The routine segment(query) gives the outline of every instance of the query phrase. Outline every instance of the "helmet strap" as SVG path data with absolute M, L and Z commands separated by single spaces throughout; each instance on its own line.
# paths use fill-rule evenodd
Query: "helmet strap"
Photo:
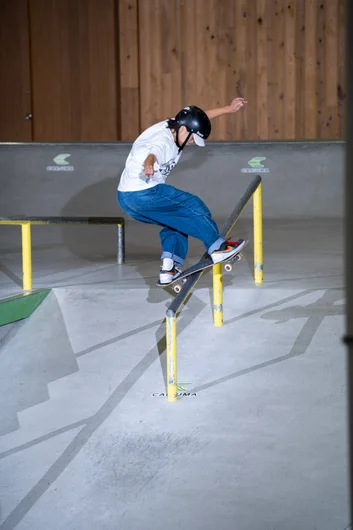
M 179 128 L 175 130 L 176 134 L 176 144 L 179 149 L 180 149 L 179 138 Z
M 179 149 L 178 154 L 182 151 L 189 140 L 192 134 L 192 132 L 189 132 L 189 133 L 182 145 L 180 147 L 179 141 L 179 137 L 178 133 L 179 131 L 177 129 L 176 134 L 176 142 L 177 146 Z

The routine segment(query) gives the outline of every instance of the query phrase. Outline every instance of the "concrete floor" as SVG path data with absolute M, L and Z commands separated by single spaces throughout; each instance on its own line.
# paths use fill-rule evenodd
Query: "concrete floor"
M 86 240 L 93 227 L 88 227 L 82 238 L 82 246 L 74 248 L 60 238 L 60 227 L 39 227 L 33 229 L 33 265 L 34 287 L 54 287 L 49 296 L 29 319 L 0 329 L 0 382 L 2 393 L 0 420 L 1 496 L 0 529 L 39 530 L 176 530 L 181 528 L 235 530 L 346 530 L 350 524 L 348 495 L 345 349 L 341 341 L 344 331 L 343 248 L 342 222 L 338 218 L 264 221 L 265 283 L 257 288 L 252 281 L 252 224 L 240 220 L 233 235 L 251 238 L 243 259 L 224 279 L 224 327 L 213 328 L 211 306 L 211 273 L 204 274 L 178 318 L 178 378 L 181 395 L 176 403 L 168 403 L 165 396 L 165 312 L 174 295 L 154 285 L 159 271 L 158 228 L 131 222 L 127 223 L 127 264 L 118 267 L 114 262 L 114 230 L 105 227 L 98 238 Z M 0 232 L 1 256 L 0 297 L 20 292 L 21 266 L 19 228 L 12 227 Z M 188 263 L 195 261 L 204 252 L 200 243 L 191 240 Z

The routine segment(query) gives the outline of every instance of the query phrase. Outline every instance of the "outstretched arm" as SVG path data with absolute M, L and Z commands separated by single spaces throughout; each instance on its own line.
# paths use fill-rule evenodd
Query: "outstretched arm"
M 247 101 L 243 98 L 240 97 L 233 99 L 230 105 L 223 107 L 205 111 L 210 120 L 217 117 L 225 114 L 234 113 L 238 111 L 242 108 L 247 104 Z

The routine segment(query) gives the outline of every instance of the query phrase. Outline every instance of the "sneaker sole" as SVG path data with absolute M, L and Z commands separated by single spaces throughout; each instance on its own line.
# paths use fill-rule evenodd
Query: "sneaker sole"
M 238 245 L 234 250 L 231 254 L 231 252 L 223 251 L 215 256 L 218 258 L 218 255 L 220 259 L 217 259 L 215 262 L 213 258 L 212 259 L 215 264 L 218 263 L 222 262 L 234 256 L 240 252 L 245 245 L 246 243 L 246 241 L 244 241 Z
M 159 280 L 160 284 L 166 285 L 174 282 L 180 275 L 179 273 L 178 275 L 170 276 L 164 277 L 166 276 L 160 276 Z

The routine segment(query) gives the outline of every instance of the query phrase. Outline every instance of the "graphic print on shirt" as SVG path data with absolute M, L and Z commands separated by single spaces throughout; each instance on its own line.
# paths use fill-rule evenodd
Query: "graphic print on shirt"
M 177 163 L 180 157 L 180 155 L 179 154 L 176 158 L 172 159 L 165 163 L 161 165 L 160 164 L 159 171 L 164 177 L 167 177 L 170 173 Z
M 149 177 L 144 174 L 143 171 L 140 174 L 140 179 L 147 183 L 153 181 L 151 182 L 165 183 L 166 179 L 170 173 L 177 163 L 181 155 L 179 155 L 174 158 L 160 165 L 157 163 L 154 164 L 154 168 L 155 172 L 153 177 Z

